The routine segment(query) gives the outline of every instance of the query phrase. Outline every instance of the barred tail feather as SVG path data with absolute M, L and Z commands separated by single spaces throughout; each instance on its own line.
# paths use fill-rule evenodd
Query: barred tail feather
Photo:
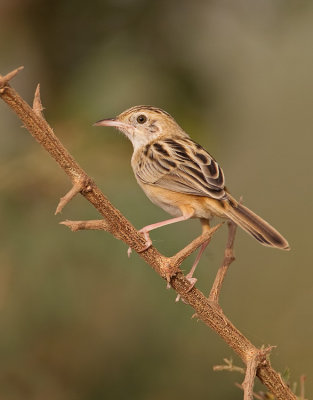
M 229 218 L 252 236 L 262 244 L 266 246 L 273 247 L 285 250 L 290 250 L 289 244 L 285 238 L 275 229 L 268 223 L 250 210 L 246 207 L 238 203 L 233 206 L 231 201 L 228 205 L 226 213 Z

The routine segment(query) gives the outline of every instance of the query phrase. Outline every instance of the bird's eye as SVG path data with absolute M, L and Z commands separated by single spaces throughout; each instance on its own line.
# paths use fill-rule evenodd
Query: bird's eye
M 137 122 L 140 124 L 144 124 L 147 120 L 147 117 L 146 116 L 142 114 L 143 115 L 139 115 L 137 118 Z

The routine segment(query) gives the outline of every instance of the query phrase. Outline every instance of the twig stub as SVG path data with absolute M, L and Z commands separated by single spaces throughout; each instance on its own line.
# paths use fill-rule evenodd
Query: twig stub
M 60 224 L 64 225 L 71 229 L 73 232 L 81 230 L 104 230 L 109 232 L 110 228 L 108 224 L 105 220 L 94 220 L 82 221 L 78 221 L 64 220 L 66 221 L 61 221 Z
M 86 194 L 92 190 L 91 183 L 89 178 L 84 176 L 76 181 L 73 185 L 71 189 L 61 198 L 56 209 L 55 214 L 55 215 L 61 212 L 65 205 L 69 203 L 78 193 L 84 190 Z

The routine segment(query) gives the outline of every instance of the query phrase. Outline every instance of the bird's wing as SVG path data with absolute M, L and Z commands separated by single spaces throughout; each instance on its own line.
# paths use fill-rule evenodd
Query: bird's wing
M 170 139 L 161 139 L 149 144 L 142 150 L 135 169 L 135 173 L 137 177 L 142 183 L 154 185 L 177 192 L 220 199 L 226 198 L 224 175 L 222 170 L 212 156 L 204 150 L 201 146 L 189 139 L 185 138 L 172 138 Z

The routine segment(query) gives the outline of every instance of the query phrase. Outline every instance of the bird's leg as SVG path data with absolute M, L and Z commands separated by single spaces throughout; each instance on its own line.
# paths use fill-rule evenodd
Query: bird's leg
M 186 276 L 186 277 L 193 285 L 196 283 L 197 279 L 192 277 L 198 265 L 203 253 L 205 250 L 209 242 L 207 241 L 202 244 L 192 267 L 190 271 Z
M 195 271 L 203 253 L 209 242 L 209 240 L 202 244 L 195 260 L 190 271 L 186 276 L 186 278 L 191 284 L 188 290 L 188 292 L 193 288 L 197 281 L 197 278 L 194 278 L 193 275 Z M 181 296 L 178 294 L 175 301 L 177 302 L 179 301 Z M 169 285 L 168 289 L 170 287 Z
M 206 248 L 209 242 L 209 240 L 208 240 L 202 244 L 195 260 L 190 271 L 186 276 L 186 278 L 190 281 L 192 285 L 190 289 L 190 291 L 198 279 L 194 278 L 193 279 L 193 275 L 202 256 L 202 255 Z M 206 219 L 200 219 L 202 226 L 202 235 L 210 230 L 210 221 Z
M 151 240 L 149 236 L 149 232 L 156 229 L 167 225 L 186 220 L 190 218 L 189 216 L 180 216 L 182 217 L 178 217 L 170 219 L 156 223 L 149 225 L 146 226 L 139 230 L 139 232 L 142 232 L 147 240 L 151 242 Z
M 167 220 L 152 224 L 146 226 L 138 231 L 143 233 L 146 240 L 146 245 L 144 249 L 141 251 L 144 251 L 149 248 L 152 244 L 152 242 L 149 235 L 149 232 L 158 228 L 175 223 L 187 220 L 191 218 L 193 216 L 194 212 L 193 208 L 189 207 L 181 207 L 181 210 L 183 214 L 182 216 L 173 218 Z M 128 257 L 130 257 L 132 251 L 131 248 L 128 248 Z
M 203 253 L 208 245 L 210 240 L 206 240 L 201 246 L 198 253 L 196 258 L 189 272 L 186 276 L 186 278 L 191 284 L 189 291 L 192 289 L 197 281 L 197 278 L 194 278 L 193 275 L 198 265 Z M 210 227 L 209 220 L 205 219 L 201 219 L 202 229 L 202 234 L 210 230 Z M 177 303 L 180 299 L 180 295 L 178 295 L 175 300 Z

